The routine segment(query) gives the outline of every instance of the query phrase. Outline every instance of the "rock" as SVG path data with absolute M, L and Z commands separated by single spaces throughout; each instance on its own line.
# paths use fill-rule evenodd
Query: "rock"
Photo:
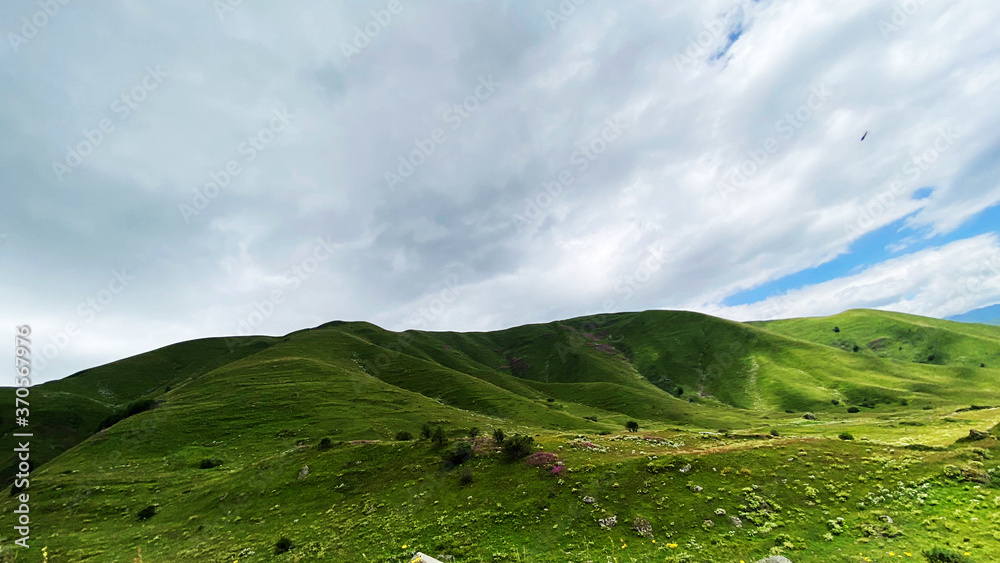
M 742 524 L 741 519 L 735 516 L 730 516 L 729 519 L 731 525 L 737 528 L 742 528 Z
M 633 529 L 640 535 L 646 537 L 652 537 L 653 528 L 650 522 L 645 519 L 640 517 L 636 517 L 633 521 Z
M 709 528 L 714 526 L 714 522 L 710 519 L 706 519 L 703 523 L 703 527 Z
M 882 515 L 878 517 L 880 518 L 879 519 L 887 523 L 892 524 L 893 524 L 893 522 L 892 518 L 886 515 Z
M 689 464 L 687 464 L 679 470 L 682 473 L 686 473 L 692 469 L 692 466 Z
M 966 441 L 977 441 L 985 439 L 989 437 L 989 434 L 990 433 L 974 429 L 970 429 L 968 437 L 967 435 Z
M 309 469 L 308 465 L 304 465 L 300 470 L 298 474 L 298 480 L 302 480 L 306 478 L 308 475 L 310 470 Z
M 592 504 L 596 502 L 595 498 L 591 496 L 586 496 L 581 500 L 586 504 Z
M 771 556 L 760 560 L 754 563 L 793 563 L 785 557 L 781 556 Z
M 599 519 L 598 522 L 601 528 L 608 529 L 615 527 L 617 520 L 617 514 L 610 517 L 603 519 Z
M 695 485 L 692 489 L 694 492 L 699 493 L 703 491 L 703 487 Z

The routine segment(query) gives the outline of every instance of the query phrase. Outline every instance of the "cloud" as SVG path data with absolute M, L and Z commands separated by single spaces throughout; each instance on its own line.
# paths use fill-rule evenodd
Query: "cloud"
M 905 218 L 924 236 L 957 231 L 1000 199 L 995 172 L 1000 90 L 996 29 L 1000 11 L 970 2 L 925 5 L 886 31 L 895 7 L 870 0 L 850 0 L 831 7 L 780 0 L 720 0 L 681 3 L 637 0 L 615 4 L 583 3 L 551 23 L 559 2 L 405 2 L 387 19 L 387 1 L 335 5 L 313 1 L 292 6 L 241 4 L 219 15 L 209 3 L 69 4 L 27 43 L 0 45 L 0 97 L 1 265 L 17 275 L 0 282 L 1 324 L 38 323 L 43 345 L 77 317 L 76 306 L 102 289 L 113 269 L 133 271 L 137 280 L 38 374 L 43 380 L 182 339 L 233 333 L 277 289 L 289 294 L 254 330 L 275 335 L 339 318 L 371 320 L 389 328 L 490 329 L 610 310 L 676 308 L 722 311 L 726 297 L 832 260 L 868 233 Z M 899 289 L 901 297 L 883 296 L 883 305 L 951 311 L 956 305 L 930 286 Z M 303 262 L 320 236 L 336 250 L 294 289 L 286 272 Z M 17 0 L 0 6 L 1 21 L 16 22 L 38 10 L 36 2 Z M 52 168 L 79 147 L 89 153 L 60 180 Z M 389 187 L 385 178 L 413 156 L 421 163 L 400 183 Z M 457 295 L 431 316 L 420 314 L 449 287 Z M 194 203 L 200 192 L 209 203 L 186 220 L 180 206 Z M 280 132 L 271 127 L 275 110 L 295 115 Z M 826 311 L 830 303 L 813 299 L 803 313 Z M 938 142 L 943 130 L 955 132 L 947 147 Z M 911 198 L 921 188 L 933 188 L 930 198 Z M 611 140 L 608 119 L 623 126 Z

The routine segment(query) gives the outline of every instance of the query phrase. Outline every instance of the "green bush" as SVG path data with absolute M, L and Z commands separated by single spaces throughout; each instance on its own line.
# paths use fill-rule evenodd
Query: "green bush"
M 413 435 L 407 431 L 400 431 L 396 433 L 395 438 L 396 441 L 408 441 L 413 439 Z
M 479 428 L 477 427 L 474 427 L 470 428 L 467 434 L 469 438 L 475 439 L 475 438 L 479 436 L 481 432 Z
M 470 442 L 462 440 L 453 444 L 444 451 L 443 456 L 444 460 L 452 465 L 459 465 L 472 458 L 472 446 Z
M 860 412 L 860 408 L 859 408 L 855 406 L 852 406 L 847 409 L 848 414 L 849 413 L 856 413 Z
M 940 547 L 936 547 L 929 550 L 926 550 L 922 553 L 929 563 L 972 563 L 972 560 L 964 555 L 954 550 Z
M 534 437 L 517 434 L 503 441 L 502 450 L 507 459 L 516 460 L 526 457 L 534 452 Z
M 286 537 L 282 537 L 276 542 L 275 547 L 275 554 L 279 554 L 287 552 L 291 550 L 293 546 L 292 541 Z
M 780 435 L 779 431 L 776 429 L 771 429 L 770 431 L 770 435 L 776 437 Z
M 209 469 L 220 466 L 224 462 L 220 459 L 214 458 L 205 458 L 200 461 L 199 466 L 200 469 Z
M 472 469 L 469 467 L 465 467 L 462 471 L 459 480 L 460 485 L 464 486 L 470 484 L 474 481 Z
M 505 434 L 503 430 L 499 428 L 494 430 L 493 435 L 494 443 L 499 446 L 503 443 L 505 438 Z
M 323 437 L 319 443 L 318 448 L 321 450 L 329 450 L 332 446 L 332 440 L 328 437 Z
M 838 437 L 842 440 L 852 440 L 854 439 L 853 435 L 848 432 L 841 432 Z
M 426 440 L 432 437 L 433 432 L 429 424 L 426 423 L 421 426 L 421 438 Z
M 431 441 L 436 444 L 440 446 L 446 443 L 447 439 L 441 426 L 435 427 L 435 429 L 431 437 Z
M 627 430 L 631 432 L 635 432 L 638 431 L 639 427 L 638 423 L 635 421 L 628 421 L 625 426 Z
M 137 513 L 137 517 L 140 521 L 144 521 L 149 519 L 155 514 L 157 509 L 155 505 L 150 505 Z

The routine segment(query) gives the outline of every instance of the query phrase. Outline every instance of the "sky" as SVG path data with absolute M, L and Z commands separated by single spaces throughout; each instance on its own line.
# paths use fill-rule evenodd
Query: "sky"
M 793 0 L 597 1 L 592 0 L 297 2 L 292 5 L 245 0 L 153 1 L 6 0 L 0 7 L 0 323 L 12 336 L 0 351 L 13 357 L 15 326 L 30 325 L 36 383 L 176 342 L 203 337 L 252 334 L 279 335 L 337 319 L 369 321 L 388 329 L 481 331 L 605 312 L 682 308 L 736 320 L 826 315 L 861 306 L 943 318 L 1000 302 L 1000 35 L 1000 5 L 979 0 L 802 2 Z

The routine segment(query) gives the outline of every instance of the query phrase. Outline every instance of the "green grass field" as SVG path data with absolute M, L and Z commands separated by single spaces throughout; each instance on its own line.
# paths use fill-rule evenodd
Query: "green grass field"
M 408 561 L 416 551 L 455 561 L 622 562 L 750 562 L 779 553 L 795 562 L 928 561 L 923 552 L 942 548 L 962 561 L 1000 561 L 1000 432 L 1000 328 L 858 309 L 828 317 L 742 324 L 688 312 L 655 311 L 601 315 L 485 333 L 389 332 L 367 323 L 335 322 L 284 336 L 206 339 L 177 344 L 31 388 L 33 474 L 30 489 L 31 549 L 12 547 L 16 496 L 4 494 L 1 561 L 41 561 L 64 562 Z M 562 465 L 508 459 L 491 439 L 494 429 L 533 437 L 537 452 L 550 452 Z M 457 465 L 444 461 L 474 426 L 480 430 L 471 458 Z M 150 399 L 154 407 L 111 424 L 129 405 Z M 10 492 L 17 460 L 10 451 L 0 474 Z M 443 444 L 419 437 L 424 426 L 443 428 Z M 3 416 L 0 425 L 10 435 L 15 422 Z M 276 554 L 280 539 L 290 539 L 290 549 Z M 628 421 L 638 422 L 638 433 L 625 430 Z M 13 404 L 13 388 L 0 391 Z M 416 439 L 396 440 L 404 430 Z

